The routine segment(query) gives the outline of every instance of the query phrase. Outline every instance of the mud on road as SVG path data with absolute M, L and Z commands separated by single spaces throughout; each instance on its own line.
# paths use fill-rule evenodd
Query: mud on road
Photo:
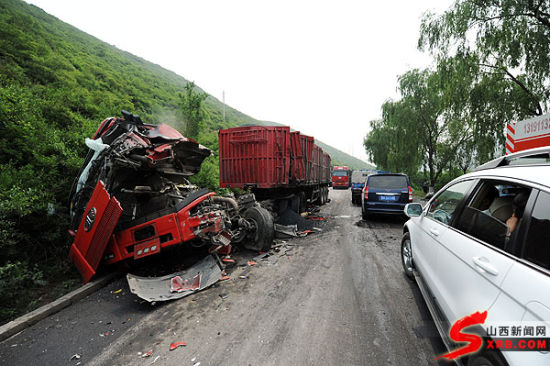
M 436 365 L 434 358 L 445 350 L 416 285 L 403 276 L 400 259 L 400 241 L 404 219 L 386 218 L 362 221 L 360 207 L 351 205 L 351 192 L 347 190 L 330 190 L 331 202 L 322 208 L 321 215 L 331 217 L 320 232 L 304 238 L 288 240 L 288 251 L 281 251 L 252 267 L 245 264 L 256 254 L 249 252 L 238 252 L 234 256 L 239 265 L 229 270 L 231 278 L 192 296 L 152 307 L 137 301 L 121 281 L 58 313 L 0 344 L 1 364 L 12 365 L 77 365 L 147 365 L 155 361 L 159 365 L 250 365 Z M 186 341 L 187 346 L 169 351 L 170 342 Z M 137 354 L 153 350 L 151 357 L 142 358 Z M 104 335 L 109 327 L 116 328 L 114 334 Z M 80 354 L 80 360 L 70 360 L 72 354 Z M 118 288 L 124 289 L 116 297 L 112 292 Z

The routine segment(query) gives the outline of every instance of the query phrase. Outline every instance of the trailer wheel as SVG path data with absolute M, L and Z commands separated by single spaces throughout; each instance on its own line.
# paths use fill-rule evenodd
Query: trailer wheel
M 320 204 L 323 205 L 326 203 L 326 199 L 325 194 L 324 187 L 320 187 Z
M 323 205 L 323 198 L 322 191 L 322 187 L 319 187 L 318 191 L 317 192 L 317 196 L 315 200 L 315 204 L 319 205 Z
M 324 199 L 325 203 L 328 203 L 329 199 L 328 196 L 329 198 L 329 191 L 328 187 L 325 186 L 323 187 L 324 191 Z
M 255 230 L 250 234 L 249 239 L 244 243 L 245 248 L 256 251 L 260 251 L 267 252 L 271 248 L 274 237 L 274 225 L 273 218 L 269 211 L 261 207 L 251 207 L 244 212 L 244 217 L 250 221 L 255 225 Z

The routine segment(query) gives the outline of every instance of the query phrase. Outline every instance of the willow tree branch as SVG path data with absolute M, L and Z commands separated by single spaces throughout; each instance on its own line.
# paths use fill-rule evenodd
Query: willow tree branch
M 536 115 L 542 115 L 542 108 L 540 102 L 538 98 L 522 81 L 517 78 L 506 68 L 502 66 L 493 65 L 487 64 L 480 64 L 480 66 L 487 67 L 494 69 L 500 70 L 504 73 L 517 85 L 527 94 L 529 95 L 536 106 L 535 110 L 530 109 L 531 112 Z

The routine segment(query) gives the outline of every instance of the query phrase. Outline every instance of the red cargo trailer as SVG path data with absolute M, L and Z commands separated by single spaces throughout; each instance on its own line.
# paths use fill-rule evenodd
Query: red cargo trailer
M 300 197 L 301 204 L 307 200 L 321 204 L 325 203 L 328 198 L 328 188 L 330 184 L 330 156 L 314 143 L 314 137 L 304 135 L 297 131 L 292 131 L 286 126 L 249 126 L 219 130 L 220 187 L 225 188 L 238 188 L 253 191 L 258 199 L 274 199 L 288 197 L 295 194 Z

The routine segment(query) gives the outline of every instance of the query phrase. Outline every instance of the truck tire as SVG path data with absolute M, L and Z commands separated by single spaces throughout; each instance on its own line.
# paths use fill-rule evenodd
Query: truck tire
M 318 191 L 318 195 L 315 201 L 315 204 L 319 205 L 323 205 L 323 198 L 322 191 L 322 187 L 319 187 Z
M 246 240 L 244 244 L 245 248 L 252 250 L 265 252 L 269 251 L 272 245 L 274 237 L 274 225 L 273 218 L 269 211 L 261 207 L 251 207 L 244 212 L 244 217 L 250 221 L 256 226 L 256 230 L 249 235 L 248 240 Z
M 326 185 L 324 188 L 325 198 L 325 203 L 329 202 L 329 189 Z

